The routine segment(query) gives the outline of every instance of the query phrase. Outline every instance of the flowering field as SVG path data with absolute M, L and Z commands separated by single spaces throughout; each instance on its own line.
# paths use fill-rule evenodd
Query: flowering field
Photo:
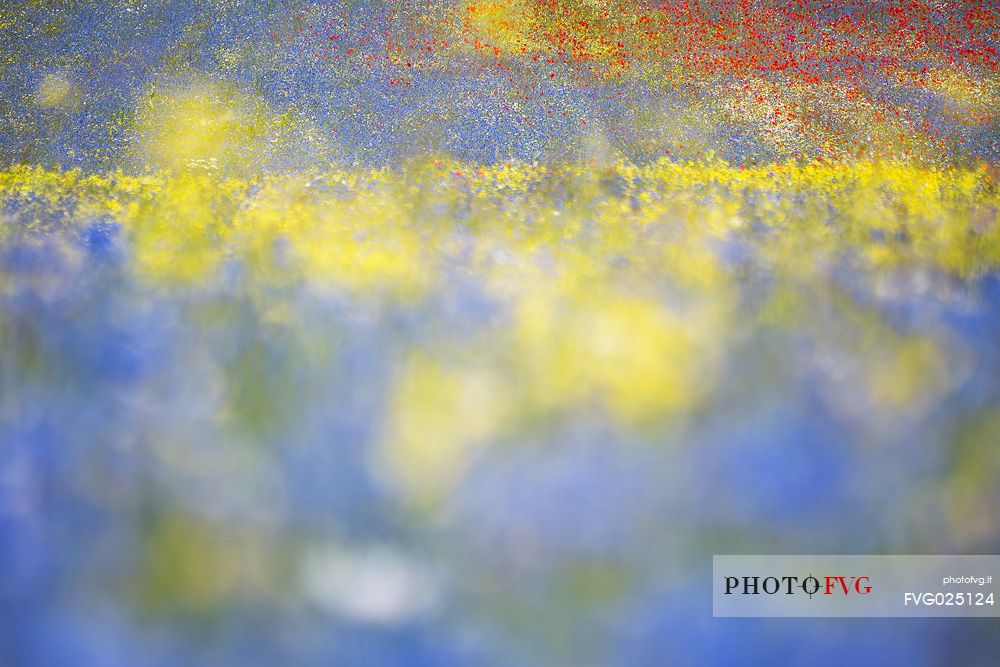
M 983 2 L 675 2 L 563 1 L 372 3 L 23 1 L 0 7 L 0 216 L 0 665 L 993 665 L 1000 650 L 995 622 L 712 619 L 712 553 L 997 553 L 1000 543 L 1000 138 L 996 10 Z

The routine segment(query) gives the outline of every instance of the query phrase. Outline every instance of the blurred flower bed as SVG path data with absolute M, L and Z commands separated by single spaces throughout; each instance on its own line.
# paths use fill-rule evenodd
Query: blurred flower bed
M 0 654 L 12 664 L 665 664 L 719 664 L 763 655 L 792 662 L 809 645 L 925 665 L 965 644 L 970 664 L 985 664 L 997 641 L 986 625 L 951 625 L 711 621 L 707 573 L 712 552 L 988 552 L 1000 545 L 1000 408 L 1000 203 L 995 174 L 986 168 L 925 167 L 897 162 L 783 163 L 747 168 L 722 161 L 478 166 L 441 157 L 413 160 L 397 168 L 322 170 L 267 175 L 188 161 L 138 175 L 16 167 L 0 173 L 0 471 Z M 742 648 L 722 648 L 729 633 Z
M 0 667 L 235 665 L 439 666 L 948 665 L 996 667 L 1000 636 L 989 622 L 712 619 L 710 556 L 723 553 L 1000 553 L 1000 87 L 996 7 L 977 0 L 709 0 L 648 3 L 631 0 L 429 0 L 422 2 L 275 0 L 3 0 L 0 12 Z

